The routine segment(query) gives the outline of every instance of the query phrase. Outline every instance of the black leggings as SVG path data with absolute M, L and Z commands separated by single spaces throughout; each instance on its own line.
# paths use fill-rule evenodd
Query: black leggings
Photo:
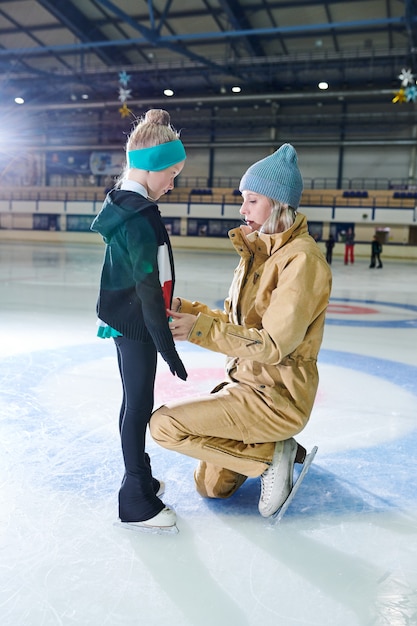
M 117 348 L 118 363 L 123 389 L 123 396 L 119 419 L 119 426 L 122 450 L 125 468 L 125 473 L 119 493 L 119 516 L 122 521 L 144 521 L 156 515 L 164 508 L 164 504 L 155 494 L 159 487 L 159 482 L 152 478 L 149 456 L 145 452 L 146 429 L 153 409 L 154 397 L 154 388 L 157 360 L 157 353 L 153 343 L 142 343 L 122 337 L 116 337 L 114 341 Z

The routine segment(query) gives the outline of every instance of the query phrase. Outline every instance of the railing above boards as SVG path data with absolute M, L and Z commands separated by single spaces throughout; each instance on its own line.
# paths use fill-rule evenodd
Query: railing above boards
M 393 208 L 415 208 L 417 204 L 417 191 L 379 190 L 365 190 L 353 192 L 348 190 L 306 189 L 303 193 L 301 206 L 326 207 Z M 30 187 L 16 188 L 0 188 L 0 200 L 4 212 L 6 203 L 12 209 L 12 203 L 19 202 L 34 202 L 38 204 L 52 202 L 90 202 L 97 203 L 99 207 L 105 198 L 104 189 L 95 187 L 77 188 Z M 240 205 L 242 201 L 241 193 L 236 189 L 218 188 L 181 188 L 176 188 L 160 198 L 159 203 L 168 203 Z

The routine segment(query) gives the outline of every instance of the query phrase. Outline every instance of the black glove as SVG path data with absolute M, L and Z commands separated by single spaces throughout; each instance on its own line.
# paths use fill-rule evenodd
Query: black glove
M 177 375 L 181 379 L 185 381 L 188 375 L 186 370 L 176 350 L 169 350 L 161 353 L 161 355 L 169 366 L 170 370 L 173 375 Z

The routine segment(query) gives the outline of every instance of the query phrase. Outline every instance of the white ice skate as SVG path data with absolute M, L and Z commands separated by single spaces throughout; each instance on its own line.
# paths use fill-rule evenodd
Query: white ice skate
M 166 506 L 162 511 L 152 518 L 148 520 L 136 522 L 125 522 L 119 521 L 114 523 L 113 525 L 137 532 L 157 534 L 176 534 L 179 532 L 176 524 L 176 516 L 175 511 Z
M 293 485 L 291 490 L 287 498 L 283 504 L 278 510 L 270 519 L 271 526 L 276 524 L 276 523 L 280 522 L 283 517 L 288 509 L 291 503 L 302 483 L 313 461 L 318 450 L 318 446 L 314 446 L 311 451 L 311 452 L 307 454 L 303 463 L 302 469 L 297 479 Z

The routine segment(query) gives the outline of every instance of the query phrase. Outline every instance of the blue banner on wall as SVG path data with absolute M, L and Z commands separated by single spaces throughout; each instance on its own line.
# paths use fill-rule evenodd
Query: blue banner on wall
M 125 165 L 125 155 L 121 152 L 104 152 L 92 152 L 90 156 L 90 165 L 91 173 L 95 175 L 101 175 L 118 176 L 122 171 Z
M 82 152 L 59 151 L 55 152 L 47 152 L 46 163 L 48 174 L 90 174 L 90 166 L 89 162 L 90 156 L 90 152 Z
M 83 152 L 57 151 L 47 153 L 47 169 L 49 174 L 91 174 L 101 176 L 118 176 L 123 170 L 125 163 L 125 157 L 123 152 L 109 152 L 105 151 Z

